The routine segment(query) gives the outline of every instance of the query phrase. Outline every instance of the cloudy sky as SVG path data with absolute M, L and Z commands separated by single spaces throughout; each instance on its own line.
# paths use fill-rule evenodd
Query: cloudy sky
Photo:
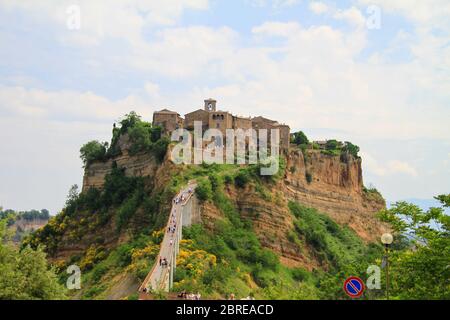
M 82 144 L 93 139 L 109 141 L 113 122 L 133 109 L 149 121 L 154 110 L 169 107 L 183 114 L 201 106 L 204 98 L 216 98 L 220 107 L 241 115 L 263 115 L 289 124 L 293 130 L 302 130 L 312 139 L 335 138 L 355 143 L 361 147 L 365 185 L 374 184 L 389 201 L 412 198 L 429 199 L 437 194 L 450 192 L 450 2 L 446 0 L 359 0 L 337 1 L 279 0 L 147 0 L 42 0 L 30 1 L 0 0 L 0 206 L 17 209 L 48 208 L 54 213 L 62 208 L 69 186 L 82 182 L 82 165 L 78 151 Z

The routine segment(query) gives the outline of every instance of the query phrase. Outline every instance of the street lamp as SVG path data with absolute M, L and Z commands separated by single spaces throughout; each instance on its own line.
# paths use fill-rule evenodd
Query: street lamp
M 388 233 L 384 233 L 381 237 L 381 241 L 384 245 L 385 246 L 385 250 L 386 256 L 385 254 L 386 260 L 386 295 L 388 301 L 389 299 L 389 256 L 388 258 L 389 251 L 389 247 L 392 243 L 393 242 L 393 238 L 392 234 Z

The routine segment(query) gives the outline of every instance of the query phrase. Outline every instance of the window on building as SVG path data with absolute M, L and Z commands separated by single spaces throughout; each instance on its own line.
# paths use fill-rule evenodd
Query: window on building
M 222 139 L 220 137 L 216 136 L 215 139 L 215 145 L 218 147 L 222 147 Z

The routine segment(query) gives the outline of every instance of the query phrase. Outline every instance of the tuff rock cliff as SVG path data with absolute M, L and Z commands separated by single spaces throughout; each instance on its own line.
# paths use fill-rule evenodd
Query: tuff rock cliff
M 280 255 L 280 260 L 287 266 L 300 266 L 310 269 L 321 267 L 321 263 L 308 248 L 300 254 L 298 248 L 289 239 L 289 234 L 294 228 L 292 215 L 289 211 L 288 202 L 295 201 L 318 210 L 326 214 L 339 224 L 349 226 L 366 242 L 375 241 L 387 228 L 375 218 L 375 213 L 386 206 L 382 196 L 366 192 L 363 183 L 361 164 L 362 159 L 346 154 L 335 156 L 325 154 L 318 150 L 301 150 L 293 147 L 286 156 L 286 169 L 282 178 L 277 181 L 275 185 L 269 183 L 263 196 L 251 185 L 239 190 L 233 185 L 227 185 L 226 192 L 243 217 L 252 220 L 255 231 L 263 245 Z M 176 173 L 184 167 L 175 165 L 169 160 L 169 150 L 162 164 L 147 154 L 129 155 L 128 150 L 128 136 L 122 136 L 119 142 L 122 154 L 105 162 L 96 162 L 86 167 L 83 183 L 84 192 L 92 187 L 102 188 L 105 177 L 111 170 L 113 162 L 125 170 L 125 175 L 144 177 L 147 184 L 154 189 L 162 189 Z M 222 214 L 211 202 L 199 203 L 203 225 L 212 227 L 215 220 L 221 219 Z

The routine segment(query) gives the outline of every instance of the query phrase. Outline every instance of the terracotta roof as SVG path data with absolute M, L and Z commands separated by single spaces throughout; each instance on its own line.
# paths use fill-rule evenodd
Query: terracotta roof
M 188 115 L 201 111 L 201 112 L 205 112 L 209 113 L 209 112 L 203 109 L 197 109 L 197 110 L 190 112 L 186 114 L 185 115 L 185 116 Z
M 174 111 L 172 111 L 168 109 L 163 109 L 159 111 L 154 112 L 156 113 L 165 114 L 175 114 L 179 115 L 179 113 Z
M 253 122 L 255 120 L 260 120 L 271 123 L 273 124 L 277 122 L 278 121 L 273 120 L 260 116 L 252 118 Z

